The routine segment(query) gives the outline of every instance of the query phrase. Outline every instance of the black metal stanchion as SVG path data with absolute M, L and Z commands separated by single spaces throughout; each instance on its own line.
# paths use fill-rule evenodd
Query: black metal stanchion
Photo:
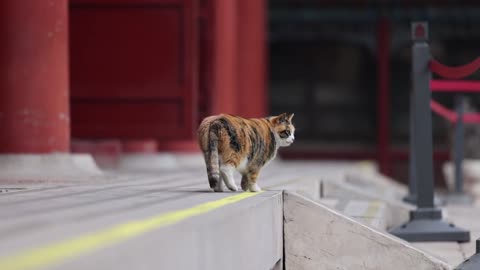
M 429 68 L 430 56 L 430 51 L 427 42 L 428 27 L 426 22 L 412 24 L 412 34 L 414 43 L 412 49 L 412 71 L 414 102 L 414 115 L 415 119 L 413 132 L 415 145 L 415 177 L 417 184 L 417 209 L 410 212 L 410 221 L 390 231 L 393 234 L 408 241 L 452 241 L 465 242 L 470 240 L 470 235 L 469 231 L 464 230 L 442 220 L 442 211 L 434 206 L 433 156 L 432 127 L 430 105 L 431 94 L 430 87 L 431 72 Z
M 417 185 L 415 177 L 415 154 L 414 129 L 414 97 L 413 92 L 410 95 L 410 114 L 409 118 L 410 122 L 409 128 L 409 144 L 410 142 L 409 151 L 409 177 L 408 194 L 402 199 L 406 202 L 412 204 L 416 204 L 417 200 Z
M 465 193 L 463 185 L 464 180 L 463 173 L 464 146 L 465 126 L 463 119 L 464 109 L 464 95 L 458 95 L 455 100 L 455 106 L 457 114 L 457 120 L 455 124 L 454 145 L 453 143 L 454 151 L 454 174 L 455 188 L 453 192 L 448 195 L 447 199 L 448 203 L 453 204 L 470 204 L 473 202 L 473 198 Z

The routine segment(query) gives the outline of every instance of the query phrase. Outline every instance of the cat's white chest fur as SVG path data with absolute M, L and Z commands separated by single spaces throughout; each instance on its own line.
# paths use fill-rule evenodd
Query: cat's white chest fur
M 243 159 L 242 159 L 236 169 L 237 169 L 237 171 L 241 173 L 245 173 L 247 172 L 247 168 L 248 160 L 249 159 L 245 158 Z

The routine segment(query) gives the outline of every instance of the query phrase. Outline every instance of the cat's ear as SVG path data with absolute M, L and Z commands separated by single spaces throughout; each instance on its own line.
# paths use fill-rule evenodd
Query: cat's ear
M 283 113 L 279 115 L 272 118 L 271 120 L 275 125 L 282 124 L 286 124 L 291 123 L 291 119 L 292 119 L 294 115 L 293 113 L 291 114 Z
M 277 117 L 279 117 L 279 123 L 286 123 L 288 122 L 287 117 L 288 119 L 287 113 L 283 113 Z
M 289 114 L 285 113 L 284 113 L 279 116 L 280 118 L 280 122 L 283 123 L 291 123 L 291 121 L 294 115 L 294 113 Z
M 294 113 L 292 113 L 288 115 L 287 118 L 288 122 L 291 122 L 294 115 Z
M 277 116 L 275 116 L 271 118 L 271 122 L 275 125 L 281 124 L 282 123 L 286 121 L 286 114 L 284 113 L 282 114 L 281 114 Z

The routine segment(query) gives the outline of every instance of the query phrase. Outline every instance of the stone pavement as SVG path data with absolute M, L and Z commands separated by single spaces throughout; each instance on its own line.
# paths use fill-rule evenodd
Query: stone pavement
M 475 253 L 475 240 L 480 238 L 480 198 L 477 197 L 472 205 L 448 205 L 442 206 L 444 218 L 459 227 L 469 230 L 471 233 L 471 241 L 467 243 L 445 242 L 420 242 L 410 243 L 414 246 L 447 263 L 452 266 L 458 265 Z M 366 164 L 363 169 L 356 172 L 352 180 L 360 182 L 362 178 L 372 183 L 379 181 L 375 186 L 382 186 L 386 189 L 392 190 L 390 193 L 399 204 L 403 204 L 401 201 L 406 191 L 406 187 L 402 187 L 395 183 L 390 183 L 392 180 L 376 173 L 372 164 Z M 409 217 L 406 216 L 401 219 L 405 220 Z M 404 222 L 394 222 L 399 225 Z M 399 208 L 394 211 L 400 213 Z M 367 187 L 364 183 L 362 187 Z
M 160 266 L 164 269 L 269 269 L 281 267 L 283 243 L 283 224 L 282 186 L 307 178 L 322 176 L 327 177 L 340 177 L 343 169 L 349 167 L 349 163 L 305 163 L 301 162 L 285 163 L 272 163 L 262 174 L 258 184 L 266 191 L 259 194 L 236 192 L 213 193 L 209 188 L 204 166 L 199 157 L 157 157 L 156 163 L 167 158 L 171 161 L 159 169 L 154 166 L 146 166 L 149 157 L 140 157 L 131 162 L 128 167 L 102 173 L 77 171 L 74 176 L 63 173 L 61 177 L 54 177 L 55 166 L 50 164 L 46 173 L 31 171 L 26 174 L 15 174 L 14 164 L 9 165 L 8 177 L 0 176 L 0 219 L 0 269 L 37 269 L 41 266 L 51 269 L 149 269 Z M 245 263 L 232 265 L 233 260 L 239 260 Z M 142 167 L 134 166 L 139 160 Z M 188 258 L 183 258 L 182 254 L 188 254 Z
M 190 246 L 191 259 L 182 259 L 182 269 L 194 268 L 201 269 L 232 269 L 231 260 L 239 257 L 229 257 L 244 251 L 242 260 L 250 263 L 251 267 L 237 269 L 279 269 L 279 261 L 282 257 L 281 228 L 281 190 L 288 189 L 320 202 L 373 228 L 384 231 L 405 221 L 408 212 L 412 207 L 400 201 L 406 188 L 378 174 L 371 163 L 344 162 L 274 161 L 261 174 L 259 184 L 266 191 L 259 196 L 241 198 L 241 192 L 214 193 L 209 190 L 203 162 L 198 155 L 141 155 L 127 157 L 118 169 L 101 173 L 94 170 L 84 175 L 78 171 L 73 177 L 66 174 L 59 178 L 38 176 L 32 171 L 29 177 L 17 178 L 12 174 L 7 178 L 0 173 L 0 264 L 13 255 L 33 248 L 49 246 L 56 243 L 75 246 L 78 253 L 83 247 L 70 242 L 65 244 L 65 239 L 71 239 L 81 235 L 88 235 L 110 228 L 102 237 L 106 237 L 109 249 L 96 242 L 88 244 L 95 247 L 95 252 L 69 257 L 64 254 L 60 264 L 53 264 L 50 269 L 73 269 L 100 268 L 91 264 L 96 262 L 122 269 L 149 269 L 154 264 L 165 266 L 178 266 L 179 259 L 173 255 Z M 417 247 L 453 266 L 457 265 L 473 253 L 475 242 L 462 244 L 452 243 L 414 243 Z M 457 225 L 472 231 L 472 241 L 480 236 L 480 207 L 466 207 L 450 206 L 446 208 L 449 218 Z M 164 218 L 181 215 L 190 219 L 163 227 Z M 220 249 L 230 250 L 229 256 L 216 259 Z M 216 229 L 222 232 L 214 235 L 210 226 L 219 222 L 223 225 Z M 260 237 L 265 246 L 252 247 L 252 241 Z M 181 209 L 193 209 L 202 213 L 186 213 Z M 220 228 L 234 228 L 235 234 Z M 232 198 L 238 198 L 238 203 L 227 202 Z M 261 260 L 248 259 L 256 254 Z M 117 237 L 126 240 L 117 244 Z M 116 230 L 117 234 L 110 235 L 111 230 Z M 12 269 L 37 269 L 25 267 Z M 61 255 L 50 255 L 54 259 Z M 121 267 L 114 262 L 122 263 Z

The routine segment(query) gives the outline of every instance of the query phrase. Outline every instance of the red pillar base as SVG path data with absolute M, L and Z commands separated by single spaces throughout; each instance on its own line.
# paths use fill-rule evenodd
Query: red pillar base
M 80 181 L 88 181 L 89 177 L 100 177 L 102 173 L 90 155 L 80 154 L 0 154 L 0 184 L 5 185 L 22 185 L 64 183 Z

